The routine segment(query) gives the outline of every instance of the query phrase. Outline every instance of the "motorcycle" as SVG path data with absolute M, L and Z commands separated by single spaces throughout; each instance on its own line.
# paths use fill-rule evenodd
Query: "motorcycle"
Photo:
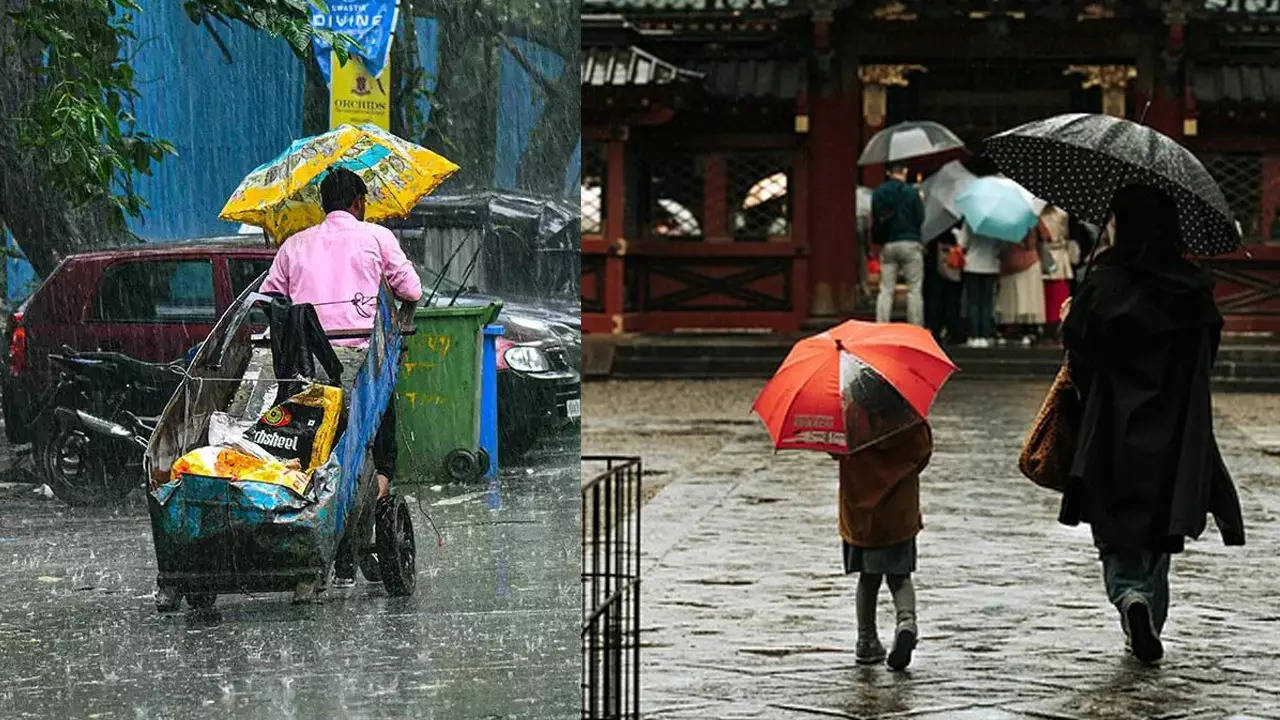
M 148 363 L 117 352 L 78 352 L 65 346 L 62 353 L 48 356 L 60 373 L 41 419 L 43 428 L 33 449 L 39 472 L 56 497 L 72 505 L 103 505 L 123 498 L 129 491 L 144 484 L 141 459 L 159 417 L 184 376 L 187 365 L 184 359 L 167 363 Z

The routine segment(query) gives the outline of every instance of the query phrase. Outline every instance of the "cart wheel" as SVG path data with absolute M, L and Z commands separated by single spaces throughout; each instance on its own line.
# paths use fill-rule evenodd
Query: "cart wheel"
M 377 521 L 376 540 L 377 553 L 383 583 L 388 593 L 393 596 L 407 596 L 414 592 L 416 581 L 416 556 L 413 527 L 409 507 L 402 497 L 392 495 L 379 502 Z
M 358 563 L 361 573 L 366 580 L 370 582 L 382 582 L 382 576 L 379 561 L 376 555 L 372 553 L 365 553 L 360 556 Z
M 467 449 L 459 448 L 450 452 L 444 459 L 445 470 L 449 477 L 455 481 L 464 482 L 475 480 L 481 473 L 479 469 L 479 460 L 475 453 Z
M 166 588 L 158 588 L 155 595 L 155 602 L 157 611 L 163 613 L 172 612 L 177 611 L 180 607 L 182 599 L 182 594 L 172 587 Z
M 487 450 L 483 448 L 478 448 L 476 452 L 478 469 L 477 475 L 482 476 L 488 473 L 491 468 L 491 457 Z
M 217 595 L 213 593 L 187 593 L 185 597 L 189 607 L 195 610 L 208 610 L 213 608 L 215 604 Z

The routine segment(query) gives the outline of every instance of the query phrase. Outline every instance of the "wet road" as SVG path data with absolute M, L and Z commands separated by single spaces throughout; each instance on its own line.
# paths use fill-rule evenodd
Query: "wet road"
M 563 441 L 532 459 L 531 467 L 506 470 L 496 489 L 483 486 L 406 487 L 440 527 L 445 545 L 439 548 L 428 523 L 415 509 L 414 522 L 419 553 L 417 593 L 410 598 L 389 598 L 380 587 L 360 580 L 355 589 L 326 591 L 316 606 L 292 606 L 287 595 L 221 596 L 214 613 L 157 614 L 153 600 L 155 561 L 148 518 L 141 497 L 113 511 L 72 509 L 34 495 L 30 486 L 7 486 L 0 494 L 0 696 L 1 718 L 507 718 L 576 718 L 579 686 L 579 501 L 576 441 Z
M 1276 604 L 1280 533 L 1280 397 L 1223 394 L 1215 397 L 1218 440 L 1239 488 L 1249 535 L 1245 548 L 1225 548 L 1213 526 L 1173 562 L 1171 616 L 1166 631 L 1166 660 L 1159 669 L 1141 668 L 1125 657 L 1117 615 L 1107 603 L 1087 528 L 1058 526 L 1056 496 L 1027 482 L 1016 471 L 1016 454 L 1046 385 L 953 381 L 944 391 L 934 412 L 936 451 L 921 484 L 925 523 L 916 578 L 922 638 L 912 667 L 904 674 L 854 664 L 853 578 L 841 573 L 835 504 L 837 476 L 832 461 L 819 453 L 773 453 L 763 429 L 746 414 L 760 381 L 589 383 L 584 390 L 584 452 L 641 453 L 660 490 L 643 509 L 642 709 L 646 718 L 1135 718 L 1280 718 L 1280 612 Z M 890 601 L 882 590 L 879 625 L 882 639 L 891 640 Z

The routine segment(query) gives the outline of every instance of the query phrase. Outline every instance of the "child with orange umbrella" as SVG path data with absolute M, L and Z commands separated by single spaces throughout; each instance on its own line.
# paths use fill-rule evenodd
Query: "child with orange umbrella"
M 839 524 L 846 573 L 860 573 L 855 600 L 858 634 L 854 660 L 863 665 L 886 660 L 895 671 L 907 667 L 918 639 L 912 574 L 916 568 L 916 536 L 922 527 L 919 499 L 919 476 L 930 460 L 933 439 L 926 417 L 939 388 L 956 369 L 926 329 L 905 324 L 878 324 L 850 321 L 797 343 L 757 399 L 752 409 L 762 418 L 778 449 L 810 449 L 828 452 L 839 461 Z M 886 654 L 876 629 L 876 606 L 879 589 L 886 577 L 897 614 L 893 650 Z

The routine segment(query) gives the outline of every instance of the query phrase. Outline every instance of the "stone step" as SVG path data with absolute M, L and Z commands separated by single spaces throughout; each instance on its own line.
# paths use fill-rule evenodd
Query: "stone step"
M 584 352 L 600 358 L 589 375 L 623 378 L 769 378 L 798 338 L 779 335 L 745 336 L 700 335 L 636 336 L 628 338 L 588 338 Z M 1062 359 L 1062 349 L 1051 347 L 998 346 L 984 349 L 961 347 L 948 348 L 947 352 L 960 369 L 957 380 L 1050 377 L 1056 373 Z M 1215 388 L 1265 392 L 1280 391 L 1280 345 L 1244 343 L 1222 347 L 1213 376 Z

